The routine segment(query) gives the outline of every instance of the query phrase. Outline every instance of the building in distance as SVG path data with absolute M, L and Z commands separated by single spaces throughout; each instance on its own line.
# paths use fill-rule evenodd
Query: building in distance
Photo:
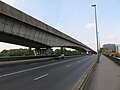
M 116 49 L 117 53 L 120 53 L 120 44 L 116 46 Z
M 117 52 L 118 51 L 117 48 L 118 48 L 116 44 L 105 44 L 104 43 L 103 48 L 108 50 L 112 52 Z

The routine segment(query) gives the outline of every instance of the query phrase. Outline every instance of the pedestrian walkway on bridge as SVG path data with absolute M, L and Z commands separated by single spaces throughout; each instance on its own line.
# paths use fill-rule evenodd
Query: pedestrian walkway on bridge
M 108 58 L 102 55 L 101 54 L 100 61 L 97 66 L 96 69 L 96 70 L 93 80 L 91 87 L 89 90 L 120 90 L 120 66 L 118 66 Z

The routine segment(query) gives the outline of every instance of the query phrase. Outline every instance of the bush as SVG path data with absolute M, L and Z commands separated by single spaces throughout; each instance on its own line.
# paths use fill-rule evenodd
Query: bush
M 25 56 L 29 55 L 29 49 L 11 49 L 9 50 L 3 50 L 0 54 L 0 56 Z M 33 56 L 33 52 L 32 50 L 32 54 Z

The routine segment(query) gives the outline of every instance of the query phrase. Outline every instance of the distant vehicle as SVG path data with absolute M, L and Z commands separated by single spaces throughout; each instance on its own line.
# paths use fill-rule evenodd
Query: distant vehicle
M 63 55 L 65 54 L 59 54 L 61 55 L 57 57 L 61 60 L 62 58 L 63 60 L 65 56 Z

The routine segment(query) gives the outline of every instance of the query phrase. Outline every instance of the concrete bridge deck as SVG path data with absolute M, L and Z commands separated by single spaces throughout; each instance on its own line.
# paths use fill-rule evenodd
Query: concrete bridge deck
M 11 6 L 6 4 L 1 1 L 0 2 L 0 35 L 0 40 L 1 42 L 5 42 L 15 44 L 29 47 L 34 48 L 43 48 L 60 47 L 67 47 L 80 50 L 83 51 L 90 51 L 96 53 L 95 51 L 86 45 L 75 39 L 69 36 L 54 28 L 44 23 L 21 11 Z

